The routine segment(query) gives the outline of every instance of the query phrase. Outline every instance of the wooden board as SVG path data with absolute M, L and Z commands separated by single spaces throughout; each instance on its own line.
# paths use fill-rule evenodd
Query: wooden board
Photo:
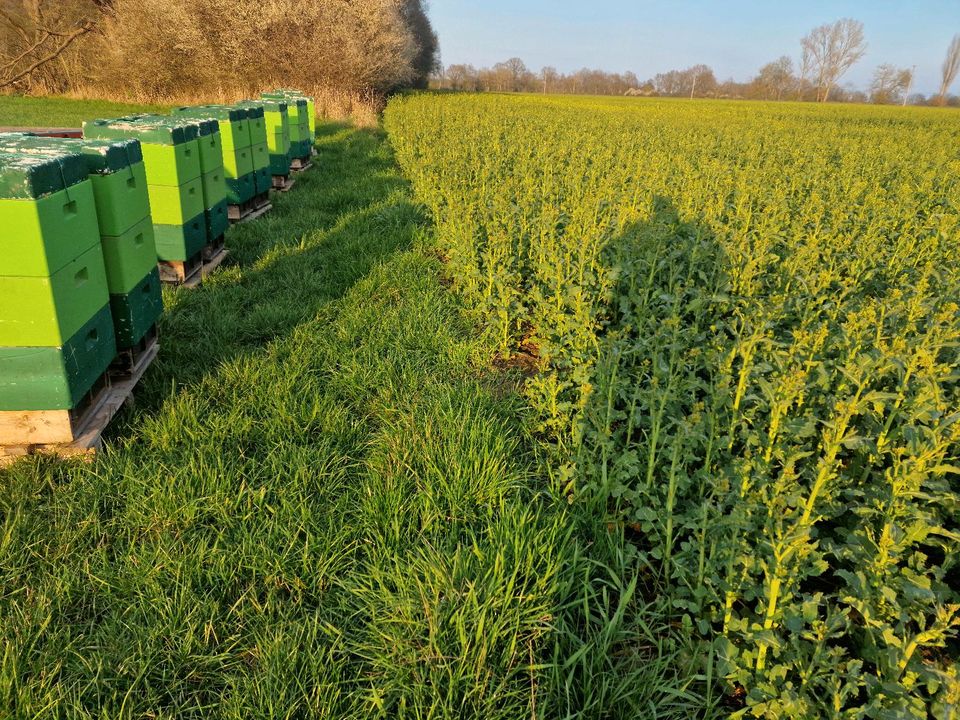
M 291 171 L 296 172 L 302 172 L 311 168 L 313 164 L 308 155 L 307 157 L 294 159 L 291 164 Z
M 201 273 L 203 262 L 203 251 L 201 250 L 188 260 L 184 261 L 159 261 L 158 266 L 161 281 L 168 284 L 177 285 L 185 285 Z
M 35 127 L 5 127 L 0 127 L 0 132 L 7 132 L 30 133 L 45 137 L 74 138 L 82 138 L 82 130 L 79 128 L 57 128 Z
M 181 286 L 188 289 L 192 289 L 201 285 L 204 279 L 210 276 L 224 261 L 227 257 L 229 253 L 225 248 L 221 248 L 217 254 L 208 260 L 201 266 L 200 270 L 183 283 Z
M 288 192 L 295 185 L 295 180 L 290 176 L 273 176 L 273 189 L 282 192 Z
M 239 205 L 228 205 L 228 219 L 234 223 L 245 222 L 259 217 L 273 208 L 269 201 L 269 190 L 262 193 Z
M 155 341 L 141 356 L 137 365 L 127 377 L 107 377 L 103 388 L 96 394 L 88 408 L 77 419 L 71 411 L 12 411 L 0 412 L 0 466 L 7 465 L 26 455 L 35 454 L 48 454 L 60 457 L 91 457 L 101 445 L 101 435 L 124 404 L 132 403 L 133 391 L 159 352 L 159 344 Z

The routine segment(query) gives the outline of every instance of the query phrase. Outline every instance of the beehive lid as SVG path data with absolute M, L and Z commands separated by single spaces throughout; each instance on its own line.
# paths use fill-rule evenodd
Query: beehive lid
M 202 137 L 220 133 L 219 123 L 216 119 L 210 118 L 198 118 L 193 119 L 199 127 L 199 136 Z
M 308 100 L 307 96 L 297 93 L 292 93 L 288 91 L 276 91 L 269 93 L 262 93 L 261 97 L 265 100 L 281 100 L 285 102 L 289 105 L 295 105 L 306 108 Z
M 0 134 L 0 147 L 5 152 L 16 152 L 46 154 L 67 152 L 72 153 L 81 153 L 87 166 L 87 172 L 91 174 L 111 174 L 142 161 L 143 157 L 140 142 L 135 139 L 105 140 L 53 138 L 26 133 Z
M 173 128 L 183 128 L 191 135 L 191 139 L 211 134 L 215 126 L 219 131 L 219 125 L 213 120 L 208 118 L 194 117 L 179 115 L 172 115 L 168 116 L 153 116 L 149 121 L 161 126 Z
M 249 100 L 238 103 L 242 107 L 259 107 L 265 112 L 286 112 L 287 108 L 287 104 L 286 99 L 263 98 L 259 100 Z
M 88 176 L 87 165 L 82 155 L 74 152 L 49 153 L 11 152 L 0 153 L 0 198 L 11 199 L 36 199 L 64 189 L 85 180 Z
M 196 139 L 199 133 L 199 128 L 196 123 L 185 122 L 169 116 L 149 115 L 137 115 L 114 119 L 103 119 L 83 122 L 83 133 L 86 138 L 112 139 L 135 138 L 146 144 L 175 145 L 186 143 Z
M 243 120 L 248 118 L 247 109 L 234 105 L 203 105 L 201 106 L 187 106 L 178 108 L 174 110 L 174 114 L 177 115 L 234 122 Z
M 236 107 L 246 110 L 248 118 L 252 119 L 261 118 L 264 116 L 264 107 L 262 103 L 253 101 L 245 101 L 237 104 Z

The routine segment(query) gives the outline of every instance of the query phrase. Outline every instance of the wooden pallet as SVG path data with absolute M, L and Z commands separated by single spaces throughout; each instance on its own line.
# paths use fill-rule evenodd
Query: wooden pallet
M 162 282 L 176 286 L 187 285 L 196 279 L 200 278 L 203 265 L 203 249 L 184 261 L 158 261 L 160 278 Z
M 221 246 L 218 252 L 207 259 L 202 264 L 199 272 L 194 274 L 191 278 L 182 284 L 181 286 L 188 289 L 192 289 L 198 287 L 206 279 L 222 264 L 229 254 L 228 250 Z
M 285 176 L 275 175 L 273 177 L 273 189 L 282 192 L 287 192 L 295 185 L 295 180 L 289 175 Z
M 204 279 L 220 266 L 229 254 L 224 245 L 224 235 L 207 244 L 197 253 L 186 261 L 162 261 L 158 263 L 161 281 L 174 286 L 191 289 L 200 285 Z
M 82 138 L 82 130 L 79 128 L 57 128 L 35 127 L 6 127 L 0 127 L 0 132 L 9 132 L 30 133 L 44 137 L 67 138 Z
M 159 345 L 155 338 L 148 348 L 138 356 L 138 362 L 128 375 L 121 377 L 109 370 L 102 376 L 74 410 L 39 411 L 0 411 L 0 466 L 6 466 L 25 456 L 38 454 L 51 455 L 61 458 L 79 458 L 90 460 L 102 444 L 102 435 L 122 406 L 133 404 L 133 391 L 159 352 Z
M 202 250 L 203 259 L 205 263 L 210 261 L 218 256 L 225 249 L 225 235 L 221 235 L 206 245 Z
M 306 156 L 302 158 L 294 158 L 291 162 L 291 170 L 295 172 L 302 172 L 311 168 L 313 164 L 310 156 Z
M 255 196 L 249 200 L 239 205 L 228 205 L 228 217 L 230 221 L 235 223 L 246 222 L 253 220 L 261 216 L 270 210 L 272 206 L 269 200 L 269 190 Z
M 119 350 L 118 355 L 110 367 L 109 371 L 112 378 L 122 380 L 133 376 L 140 365 L 145 355 L 149 353 L 158 342 L 158 326 L 154 324 L 135 347 Z

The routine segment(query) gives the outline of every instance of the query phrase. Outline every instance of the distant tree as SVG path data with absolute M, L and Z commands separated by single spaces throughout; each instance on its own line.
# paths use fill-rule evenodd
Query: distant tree
M 793 73 L 793 61 L 787 56 L 781 56 L 780 58 L 763 66 L 754 81 L 762 96 L 769 100 L 781 100 L 784 94 L 796 84 L 797 80 Z
M 475 80 L 477 72 L 472 66 L 464 64 L 455 64 L 447 67 L 446 72 L 447 81 L 452 89 L 459 90 L 476 90 Z
M 862 58 L 866 50 L 863 23 L 847 18 L 815 28 L 801 41 L 803 51 L 804 67 L 808 67 L 813 74 L 817 91 L 817 101 L 826 103 L 832 90 L 843 75 Z
M 439 67 L 439 43 L 426 12 L 423 0 L 403 0 L 402 9 L 402 16 L 413 38 L 416 48 L 412 63 L 414 73 L 413 86 L 423 88 L 427 87 L 427 81 L 431 74 L 438 70 L 443 70 Z
M 524 62 L 519 57 L 512 57 L 503 64 L 510 76 L 510 89 L 515 92 L 522 89 L 522 81 L 528 70 Z
M 707 97 L 716 93 L 717 83 L 714 72 L 709 66 L 702 64 L 697 64 L 683 72 L 686 77 L 686 83 L 690 88 L 690 98 L 695 97 L 698 92 L 700 97 Z
M 908 69 L 901 69 L 889 64 L 882 64 L 876 68 L 870 88 L 870 101 L 877 104 L 902 103 L 912 81 L 912 71 Z
M 946 104 L 947 93 L 960 71 L 960 34 L 956 34 L 953 38 L 948 48 L 946 57 L 942 66 L 942 76 L 940 88 L 937 98 L 937 104 L 942 106 Z
M 546 66 L 541 69 L 539 77 L 543 84 L 543 93 L 547 93 L 556 83 L 559 77 L 558 71 L 553 66 Z
M 682 96 L 686 88 L 689 92 L 689 86 L 686 81 L 687 79 L 681 71 L 676 70 L 672 70 L 665 73 L 659 73 L 654 77 L 653 81 L 658 95 L 671 97 Z

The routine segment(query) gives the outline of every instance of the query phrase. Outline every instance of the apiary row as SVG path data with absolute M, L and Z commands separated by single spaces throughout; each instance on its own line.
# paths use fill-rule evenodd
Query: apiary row
M 144 115 L 85 121 L 80 138 L 57 138 L 28 133 L 0 133 L 0 449 L 14 445 L 53 444 L 71 441 L 79 413 L 118 368 L 118 358 L 153 345 L 162 308 L 161 278 L 183 281 L 199 266 L 224 252 L 224 237 L 231 218 L 241 221 L 250 210 L 268 208 L 269 189 L 283 185 L 297 163 L 308 164 L 312 149 L 312 101 L 293 91 L 276 91 L 258 100 L 235 104 L 177 108 L 171 115 Z M 57 423 L 39 422 L 30 413 L 66 412 L 66 430 L 46 427 Z

